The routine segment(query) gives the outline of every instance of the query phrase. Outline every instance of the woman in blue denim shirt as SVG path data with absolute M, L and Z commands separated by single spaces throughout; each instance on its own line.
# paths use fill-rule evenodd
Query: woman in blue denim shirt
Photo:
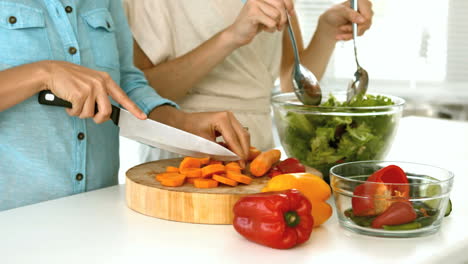
M 148 84 L 144 76 L 133 64 L 132 37 L 119 0 L 0 0 L 0 205 L 0 210 L 8 209 L 109 186 L 116 184 L 119 164 L 118 151 L 118 128 L 109 121 L 112 99 L 141 119 L 150 118 L 212 140 L 221 133 L 234 152 L 244 159 L 249 149 L 249 135 L 230 112 L 186 113 L 177 109 L 174 103 L 159 96 Z M 72 103 L 73 108 L 66 110 L 37 104 L 37 93 L 42 90 L 50 90 L 56 95 Z M 100 111 L 95 114 L 95 103 Z

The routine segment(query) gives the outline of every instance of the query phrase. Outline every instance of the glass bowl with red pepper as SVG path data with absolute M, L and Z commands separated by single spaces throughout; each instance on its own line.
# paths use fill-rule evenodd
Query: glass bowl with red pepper
M 318 106 L 303 105 L 297 98 L 294 93 L 282 93 L 272 97 L 272 101 L 275 122 L 281 143 L 287 155 L 298 159 L 305 165 L 319 170 L 323 175 L 325 180 L 329 183 L 329 171 L 332 166 L 345 162 L 368 160 L 380 160 L 384 158 L 390 148 L 399 123 L 405 101 L 398 97 L 386 95 L 374 94 L 359 95 L 348 102 L 346 98 L 346 94 L 340 93 L 331 94 L 323 98 L 322 103 Z
M 454 176 L 452 172 L 445 169 L 429 165 L 407 162 L 373 161 L 360 161 L 336 165 L 330 169 L 331 185 L 340 225 L 345 228 L 361 234 L 385 237 L 413 237 L 433 234 L 439 230 L 444 218 L 450 214 L 452 207 L 449 196 L 452 188 Z

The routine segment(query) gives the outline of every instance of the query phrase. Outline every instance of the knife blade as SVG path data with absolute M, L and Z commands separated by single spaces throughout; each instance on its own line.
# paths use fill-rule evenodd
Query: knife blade
M 112 105 L 112 111 L 111 118 L 115 125 L 119 126 L 120 130 L 120 136 L 148 145 L 186 156 L 197 157 L 209 157 L 217 160 L 228 161 L 232 161 L 239 160 L 239 157 L 231 151 L 217 143 L 187 132 L 164 124 L 150 119 L 142 120 L 135 117 L 125 109 Z M 49 90 L 39 92 L 38 100 L 40 104 L 71 108 L 72 104 L 56 96 Z

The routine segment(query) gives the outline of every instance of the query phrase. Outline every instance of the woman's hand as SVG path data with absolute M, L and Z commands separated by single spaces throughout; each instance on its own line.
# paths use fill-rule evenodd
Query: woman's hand
M 112 79 L 108 73 L 96 71 L 82 66 L 62 61 L 43 61 L 47 73 L 47 77 L 43 89 L 51 90 L 55 95 L 71 103 L 73 108 L 65 110 L 72 116 L 77 116 L 81 118 L 92 118 L 97 124 L 102 123 L 110 119 L 110 115 L 112 111 L 111 104 L 108 96 L 111 96 L 116 102 L 120 104 L 139 119 L 146 119 L 146 116 L 138 107 Z M 95 115 L 95 106 L 97 104 L 98 111 Z
M 245 165 L 244 161 L 248 158 L 250 143 L 250 134 L 239 122 L 231 112 L 211 112 L 187 113 L 170 106 L 161 106 L 156 108 L 150 113 L 149 118 L 166 124 L 213 141 L 215 141 L 218 136 L 222 136 L 230 149 L 240 157 L 241 161 L 241 166 Z
M 358 6 L 359 12 L 354 11 L 350 6 L 350 2 L 348 1 L 333 6 L 320 16 L 318 28 L 317 30 L 322 32 L 327 35 L 327 36 L 336 40 L 348 40 L 352 39 L 352 23 L 356 23 L 358 26 L 358 35 L 361 36 L 369 29 L 372 23 L 373 12 L 372 7 L 372 3 L 368 0 L 358 0 Z
M 185 125 L 187 131 L 213 141 L 215 141 L 217 136 L 222 136 L 230 149 L 239 156 L 242 160 L 246 160 L 248 157 L 250 145 L 250 134 L 240 123 L 235 117 L 233 113 L 227 111 L 225 112 L 214 112 L 192 113 L 187 113 L 187 121 Z
M 263 30 L 268 32 L 281 31 L 287 22 L 287 12 L 291 14 L 294 12 L 293 0 L 248 0 L 242 9 L 235 22 L 225 30 L 229 32 L 233 43 L 238 46 L 242 46 L 250 43 L 257 34 L 258 33 Z

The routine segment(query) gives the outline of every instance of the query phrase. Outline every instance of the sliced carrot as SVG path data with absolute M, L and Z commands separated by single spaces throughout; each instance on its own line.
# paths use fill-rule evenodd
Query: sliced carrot
M 251 146 L 249 150 L 249 152 L 248 159 L 246 160 L 250 161 L 254 160 L 257 156 L 261 154 L 261 151 L 256 148 Z
M 215 174 L 214 176 L 213 174 L 213 180 L 220 182 L 227 185 L 233 186 L 237 186 L 238 182 L 234 180 L 230 179 L 226 177 Z
M 201 167 L 202 173 L 202 177 L 208 177 L 214 174 L 218 174 L 225 173 L 225 166 L 221 164 L 214 164 L 206 166 L 202 168 Z
M 199 158 L 199 159 L 201 163 L 201 165 L 205 165 L 209 164 L 210 160 L 210 158 L 208 157 L 204 158 Z
M 259 155 L 251 162 L 250 167 L 250 171 L 253 175 L 258 177 L 263 175 L 267 173 L 274 164 L 280 160 L 281 153 L 279 150 L 274 149 L 264 152 L 263 152 Z
M 201 177 L 202 175 L 202 169 L 200 168 L 185 168 L 180 171 L 180 174 L 182 174 L 186 176 L 188 178 L 194 178 Z
M 166 172 L 172 172 L 179 173 L 179 169 L 178 167 L 168 166 L 166 168 Z
M 194 186 L 197 188 L 214 188 L 218 186 L 218 181 L 217 181 L 210 179 L 194 179 Z
M 177 187 L 183 185 L 185 180 L 186 176 L 185 176 L 181 174 L 172 174 L 174 175 L 169 175 L 165 177 L 162 178 L 160 182 L 163 186 L 173 187 Z
M 208 164 L 209 165 L 219 164 L 223 164 L 223 162 L 222 161 L 214 160 L 210 160 Z
M 245 175 L 231 171 L 228 170 L 226 174 L 226 177 L 230 179 L 234 180 L 238 182 L 246 184 L 250 184 L 252 182 L 252 178 L 246 175 Z
M 191 183 L 189 184 L 194 184 L 194 181 L 197 179 L 201 179 L 199 178 L 186 178 L 186 182 Z
M 191 157 L 185 157 L 182 161 L 179 166 L 179 170 L 180 170 L 188 168 L 199 168 L 201 167 L 201 163 L 200 159 Z
M 179 173 L 171 172 L 166 172 L 162 173 L 156 174 L 156 177 L 155 177 L 157 181 L 161 181 L 164 178 L 166 178 L 172 175 L 176 175 Z
M 240 165 L 238 164 L 240 163 L 234 162 L 230 162 L 227 164 L 223 166 L 226 166 L 226 170 L 233 169 L 241 169 Z
M 242 170 L 239 164 L 240 163 L 235 162 L 231 162 L 225 165 L 226 172 L 227 171 L 232 171 L 236 172 L 241 173 L 241 169 Z

